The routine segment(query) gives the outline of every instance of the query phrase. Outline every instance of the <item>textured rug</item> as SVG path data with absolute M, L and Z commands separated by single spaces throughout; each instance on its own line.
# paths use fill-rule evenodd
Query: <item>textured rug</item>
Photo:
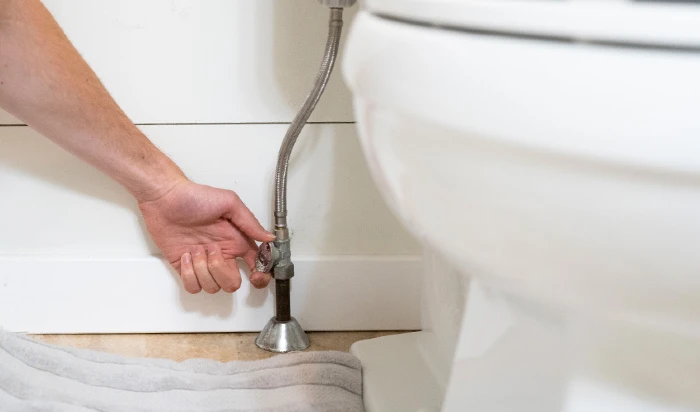
M 87 350 L 51 345 L 0 330 L 0 412 L 32 411 L 71 412 L 100 411 L 104 412 L 179 411 L 205 412 L 244 411 L 286 412 L 299 411 L 348 412 L 363 411 L 361 366 L 358 360 L 350 354 L 339 352 L 307 352 L 283 355 L 260 361 L 237 361 L 224 363 L 211 360 L 195 359 L 179 362 L 161 359 L 135 358 Z

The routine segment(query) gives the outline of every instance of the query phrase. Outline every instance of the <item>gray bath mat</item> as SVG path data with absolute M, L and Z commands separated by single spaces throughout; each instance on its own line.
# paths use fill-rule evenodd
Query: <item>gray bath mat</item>
M 86 350 L 50 345 L 0 330 L 0 412 L 47 412 L 131 412 L 160 411 L 164 412 L 285 411 L 362 411 L 362 379 L 359 361 L 351 355 L 339 352 L 308 352 L 284 355 L 258 361 L 237 361 L 225 363 L 200 359 L 177 362 L 168 360 L 133 358 Z

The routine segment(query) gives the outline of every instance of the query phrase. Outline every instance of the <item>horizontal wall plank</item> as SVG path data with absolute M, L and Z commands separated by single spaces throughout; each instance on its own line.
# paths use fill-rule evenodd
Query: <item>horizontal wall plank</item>
M 320 62 L 327 31 L 327 9 L 312 0 L 206 0 L 43 0 L 73 43 L 128 115 L 137 123 L 206 123 L 289 122 L 308 92 Z M 338 66 L 312 119 L 318 121 L 351 121 L 353 117 L 349 92 L 343 83 Z M 0 124 L 22 123 L 5 113 L 0 113 Z M 350 21 L 355 10 L 348 10 L 345 17 Z
M 0 127 L 0 254 L 10 255 L 147 256 L 157 253 L 143 229 L 135 203 L 125 191 L 111 180 L 56 146 L 27 127 Z M 420 255 L 420 248 L 387 208 L 367 168 L 352 124 L 315 125 L 305 127 L 291 161 L 289 180 L 289 221 L 293 238 L 293 249 L 296 254 L 313 256 L 334 255 Z M 285 125 L 201 125 L 197 126 L 146 126 L 142 128 L 150 138 L 176 161 L 190 178 L 201 183 L 235 190 L 266 227 L 270 228 L 275 163 L 280 142 L 286 129 Z
M 273 314 L 273 293 L 272 289 L 258 290 L 251 288 L 247 280 L 235 294 L 218 293 L 190 295 L 184 292 L 165 263 L 155 258 L 127 259 L 94 259 L 49 256 L 0 257 L 0 327 L 16 332 L 41 333 L 121 333 L 259 331 Z M 310 257 L 297 257 L 296 262 L 297 275 L 292 282 L 292 312 L 306 330 L 404 330 L 419 329 L 419 280 L 421 265 L 419 259 L 408 257 L 332 257 L 321 259 Z

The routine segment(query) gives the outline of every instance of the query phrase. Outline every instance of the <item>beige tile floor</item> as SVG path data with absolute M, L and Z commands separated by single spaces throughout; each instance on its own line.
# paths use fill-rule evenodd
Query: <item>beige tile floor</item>
M 49 343 L 96 350 L 138 357 L 167 358 L 180 361 L 191 358 L 206 358 L 222 361 L 263 359 L 274 355 L 255 347 L 254 340 L 258 333 L 209 333 L 205 334 L 145 334 L 93 335 L 31 335 L 36 339 Z M 354 332 L 310 332 L 311 346 L 308 350 L 321 351 L 326 350 L 349 351 L 350 346 L 356 341 L 400 333 L 383 331 Z

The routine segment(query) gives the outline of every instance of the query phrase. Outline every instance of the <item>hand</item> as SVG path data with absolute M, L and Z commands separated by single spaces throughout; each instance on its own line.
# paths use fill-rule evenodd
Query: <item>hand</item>
M 156 244 L 174 268 L 179 271 L 185 289 L 191 293 L 198 293 L 203 289 L 209 293 L 215 293 L 222 289 L 230 294 L 241 286 L 241 277 L 236 258 L 241 257 L 249 267 L 251 272 L 250 280 L 255 288 L 264 288 L 269 283 L 271 275 L 254 271 L 257 248 L 256 241 L 273 241 L 275 236 L 264 230 L 256 218 L 234 192 L 196 184 L 184 178 L 158 199 L 139 202 L 139 207 L 145 220 L 146 226 Z

